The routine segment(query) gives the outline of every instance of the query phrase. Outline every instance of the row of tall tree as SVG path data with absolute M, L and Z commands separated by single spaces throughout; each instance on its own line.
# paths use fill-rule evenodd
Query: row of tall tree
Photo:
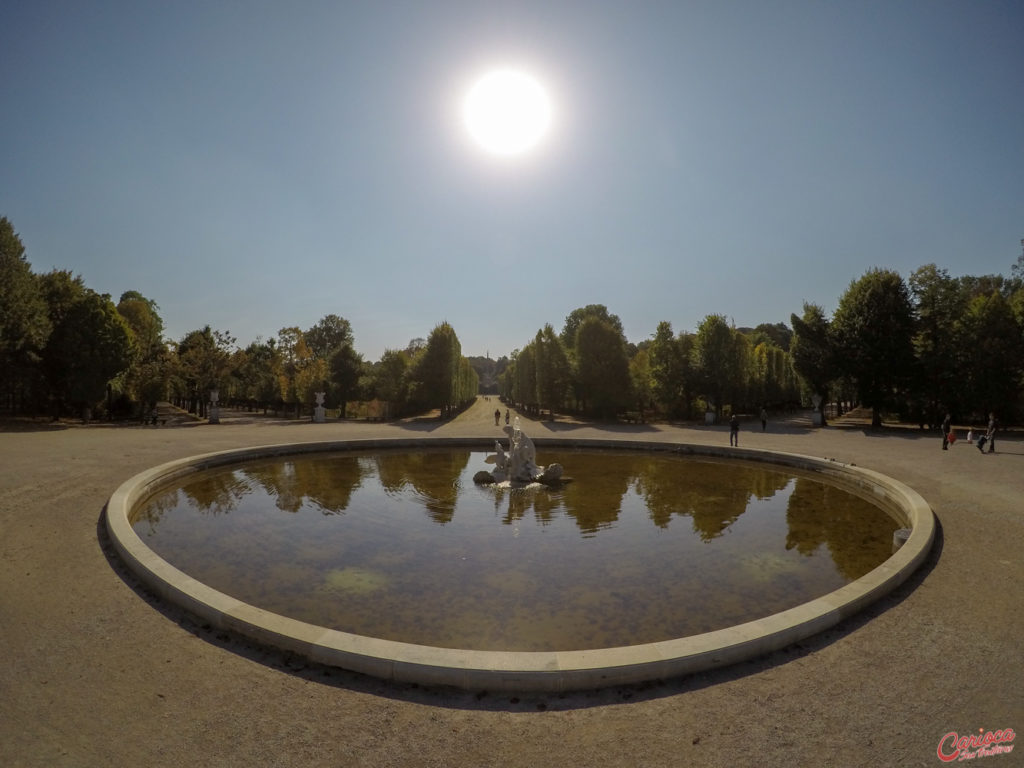
M 380 400 L 388 416 L 437 409 L 446 416 L 474 399 L 478 390 L 478 376 L 463 354 L 455 330 L 446 322 L 435 327 L 426 340 L 415 339 L 403 350 L 387 350 L 378 363 L 366 362 L 356 350 L 350 322 L 335 314 L 328 314 L 310 328 L 282 327 L 275 339 L 259 339 L 240 349 L 231 333 L 204 327 L 185 334 L 179 341 L 165 340 L 158 304 L 135 291 L 124 292 L 115 306 L 110 296 L 87 288 L 81 277 L 59 269 L 42 275 L 33 273 L 24 248 L 9 219 L 0 217 L 0 411 L 8 413 L 49 413 L 56 417 L 72 412 L 87 416 L 102 410 L 109 418 L 143 416 L 159 401 L 168 399 L 204 416 L 214 389 L 222 400 L 255 408 L 283 410 L 299 414 L 313 403 L 315 392 L 326 392 L 326 403 L 343 411 L 350 400 Z
M 935 425 L 949 412 L 956 420 L 984 420 L 986 414 L 995 413 L 999 419 L 1017 421 L 1024 412 L 1024 253 L 1006 278 L 1000 275 L 953 277 L 932 263 L 918 268 L 906 282 L 895 270 L 873 269 L 851 283 L 830 319 L 820 306 L 805 302 L 802 315 L 791 315 L 794 331 L 791 351 L 795 368 L 809 387 L 823 402 L 831 398 L 854 400 L 872 409 L 874 425 L 880 425 L 883 412 L 891 412 L 906 420 Z
M 478 382 L 475 372 L 461 352 L 461 346 L 453 328 L 447 322 L 437 325 L 426 340 L 416 339 L 403 350 L 387 350 L 377 364 L 366 361 L 355 349 L 350 322 L 336 314 L 328 314 L 306 331 L 294 326 L 281 329 L 276 338 L 254 341 L 245 348 L 233 349 L 234 338 L 207 327 L 187 334 L 177 346 L 168 382 L 171 398 L 183 407 L 203 415 L 210 390 L 217 390 L 221 399 L 232 405 L 292 412 L 298 416 L 314 402 L 316 393 L 324 392 L 326 404 L 343 412 L 351 401 L 379 401 L 388 417 L 438 408 L 444 418 L 476 397 Z
M 660 322 L 652 338 L 633 345 L 624 336 L 621 320 L 603 305 L 595 304 L 573 310 L 558 335 L 549 323 L 537 332 L 533 339 L 514 354 L 501 380 L 501 395 L 522 407 L 539 413 L 567 409 L 607 419 L 626 411 L 642 419 L 656 414 L 669 418 L 689 419 L 706 408 L 718 414 L 725 407 L 742 410 L 764 405 L 775 407 L 800 403 L 801 385 L 787 350 L 791 333 L 784 325 L 762 325 L 755 329 L 736 329 L 721 315 L 708 315 L 695 333 L 675 333 L 669 321 Z
M 603 305 L 591 305 L 572 311 L 558 335 L 548 323 L 515 354 L 501 379 L 501 395 L 527 409 L 539 412 L 569 409 L 604 418 L 627 411 L 654 411 L 665 417 L 689 419 L 702 410 L 751 412 L 798 402 L 823 408 L 827 403 L 856 403 L 871 408 L 873 425 L 880 426 L 883 413 L 924 426 L 938 424 L 947 412 L 956 420 L 984 422 L 992 412 L 1005 421 L 1018 421 L 1024 412 L 1024 253 L 1007 278 L 999 275 L 954 277 L 932 263 L 918 268 L 906 282 L 897 271 L 875 268 L 850 283 L 831 318 L 818 304 L 804 303 L 802 315 L 791 314 L 792 329 L 782 324 L 737 329 L 722 315 L 707 315 L 695 332 L 674 334 L 670 322 L 662 321 L 651 339 L 633 345 L 625 339 L 620 320 Z
M 8 219 L 0 217 L 0 411 L 60 414 L 104 408 L 112 416 L 141 415 L 158 400 L 171 399 L 203 415 L 212 389 L 225 401 L 298 413 L 312 405 L 315 392 L 326 392 L 328 406 L 343 409 L 350 401 L 380 401 L 391 416 L 437 409 L 445 416 L 466 404 L 483 388 L 533 412 L 571 410 L 609 419 L 625 412 L 690 420 L 708 409 L 750 412 L 793 403 L 859 402 L 871 408 L 876 425 L 886 411 L 923 424 L 937 424 L 947 411 L 959 420 L 979 418 L 994 410 L 1004 421 L 1018 420 L 1024 411 L 1024 253 L 1012 267 L 1009 279 L 999 275 L 953 277 L 932 263 L 917 269 L 906 282 L 896 271 L 874 268 L 849 285 L 831 318 L 818 304 L 806 303 L 790 322 L 738 329 L 723 315 L 707 315 L 694 332 L 675 332 L 669 320 L 661 322 L 651 337 L 635 344 L 626 339 L 620 319 L 603 305 L 589 305 L 570 312 L 560 332 L 547 323 L 520 349 L 498 361 L 464 357 L 455 331 L 446 321 L 402 349 L 388 349 L 378 362 L 368 362 L 356 351 L 350 322 L 333 313 L 309 328 L 283 327 L 277 336 L 239 348 L 230 333 L 203 326 L 174 341 L 166 339 L 158 305 L 135 290 L 123 293 L 116 305 L 67 271 L 33 274 L 22 243 Z

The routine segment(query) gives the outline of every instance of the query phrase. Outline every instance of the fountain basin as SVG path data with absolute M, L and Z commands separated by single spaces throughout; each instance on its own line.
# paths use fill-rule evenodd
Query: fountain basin
M 416 449 L 429 446 L 481 448 L 489 439 L 443 438 L 395 438 L 265 446 L 191 457 L 152 468 L 127 481 L 110 497 L 105 518 L 111 538 L 121 557 L 150 589 L 218 628 L 231 630 L 264 643 L 293 652 L 315 661 L 379 677 L 408 682 L 452 685 L 469 689 L 518 690 L 562 690 L 590 688 L 677 676 L 746 659 L 781 648 L 833 625 L 887 593 L 907 578 L 926 556 L 935 533 L 932 513 L 918 494 L 901 483 L 868 470 L 804 456 L 719 447 L 633 441 L 536 439 L 537 446 L 591 447 L 674 453 L 699 457 L 734 458 L 809 471 L 830 483 L 868 497 L 911 533 L 906 545 L 882 564 L 859 579 L 820 598 L 758 620 L 712 632 L 658 642 L 612 648 L 542 652 L 486 651 L 440 648 L 361 636 L 290 619 L 239 601 L 200 582 L 169 564 L 145 545 L 131 527 L 132 510 L 154 490 L 199 471 L 240 462 L 314 452 L 350 450 Z

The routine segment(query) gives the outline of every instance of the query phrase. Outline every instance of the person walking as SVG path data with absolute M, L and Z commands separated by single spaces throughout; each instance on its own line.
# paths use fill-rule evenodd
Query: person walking
M 943 434 L 942 449 L 944 450 L 948 450 L 950 430 L 951 430 L 951 414 L 947 413 L 942 423 L 941 428 Z
M 738 443 L 739 421 L 737 415 L 733 414 L 729 422 L 730 430 L 730 446 L 738 447 Z
M 496 409 L 494 413 L 495 423 L 496 427 L 497 426 L 499 425 L 500 415 L 501 417 L 500 409 Z
M 505 424 L 508 425 L 509 423 L 510 418 L 510 414 L 508 409 L 506 409 L 505 414 Z
M 994 453 L 995 436 L 998 426 L 998 422 L 993 411 L 989 415 L 988 429 L 986 434 L 988 446 L 988 453 Z
M 760 415 L 762 426 L 762 432 L 766 432 L 766 428 L 768 415 L 765 407 L 762 407 Z

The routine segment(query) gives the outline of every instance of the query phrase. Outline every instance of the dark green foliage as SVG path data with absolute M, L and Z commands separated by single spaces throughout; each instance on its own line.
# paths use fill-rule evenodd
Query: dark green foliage
M 899 397 L 908 393 L 914 366 L 913 336 L 915 328 L 913 312 L 906 285 L 898 273 L 891 270 L 873 269 L 852 284 L 841 298 L 832 323 L 832 331 L 837 353 L 838 371 L 850 377 L 856 384 L 860 401 L 873 409 L 873 425 L 881 426 L 881 410 L 896 403 Z
M 693 368 L 691 364 L 691 356 L 693 345 L 693 337 L 687 334 L 674 335 L 671 324 L 663 320 L 659 325 L 649 348 L 653 393 L 663 412 L 671 418 L 690 418 L 694 383 Z
M 478 376 L 461 353 L 461 345 L 452 327 L 445 321 L 435 327 L 428 338 L 426 345 L 418 355 L 410 372 L 410 398 L 423 408 L 440 408 L 442 417 L 450 415 L 454 410 L 475 398 L 478 390 Z
M 66 403 L 81 409 L 88 409 L 105 398 L 107 382 L 128 367 L 131 361 L 131 331 L 107 295 L 101 295 L 84 288 L 82 293 L 61 310 L 59 320 L 55 324 L 44 352 L 45 367 L 52 394 L 59 403 Z
M 3 216 L 0 220 L 0 410 L 20 411 L 26 398 L 31 397 L 33 380 L 37 377 L 37 368 L 42 350 L 52 329 L 38 277 L 32 273 L 20 239 L 7 218 Z
M 345 412 L 346 403 L 359 397 L 359 386 L 362 369 L 362 357 L 355 351 L 351 345 L 347 343 L 340 347 L 331 355 L 329 365 L 331 388 L 329 402 L 338 403 L 342 413 Z
M 328 314 L 304 333 L 304 339 L 311 353 L 315 358 L 327 360 L 340 349 L 346 346 L 350 346 L 355 342 L 349 321 L 335 314 Z
M 583 321 L 589 317 L 594 317 L 608 324 L 615 330 L 625 343 L 626 341 L 622 324 L 618 316 L 610 313 L 605 305 L 599 304 L 592 304 L 572 311 L 566 318 L 564 326 L 560 336 L 562 343 L 567 350 L 574 350 L 576 346 L 577 332 Z
M 716 414 L 720 414 L 723 405 L 741 382 L 741 369 L 734 329 L 730 327 L 723 315 L 708 315 L 699 327 L 694 340 L 693 359 L 696 372 L 696 380 L 702 392 L 711 403 Z
M 629 407 L 632 399 L 630 383 L 629 366 L 625 343 L 619 330 L 611 323 L 593 315 L 585 318 L 578 328 L 575 343 L 577 393 L 584 410 L 606 419 Z
M 948 410 L 966 420 L 994 412 L 1009 424 L 1024 410 L 1024 254 L 1012 266 L 1010 275 L 952 276 L 930 263 L 912 273 L 908 286 L 895 271 L 874 269 L 849 285 L 832 319 L 817 304 L 805 303 L 802 316 L 791 315 L 792 331 L 783 322 L 736 330 L 723 315 L 707 315 L 695 333 L 674 334 L 670 322 L 661 322 L 652 337 L 634 345 L 625 340 L 622 322 L 601 303 L 573 309 L 559 335 L 547 323 L 512 359 L 464 358 L 454 328 L 444 322 L 425 339 L 416 338 L 402 351 L 388 350 L 378 363 L 367 363 L 355 352 L 351 325 L 344 318 L 330 313 L 304 332 L 295 327 L 281 329 L 277 338 L 238 350 L 229 334 L 205 327 L 168 346 L 157 303 L 135 290 L 124 291 L 117 305 L 86 287 L 82 278 L 62 269 L 33 275 L 21 241 L 8 218 L 0 217 L 0 412 L 48 409 L 59 416 L 66 406 L 89 407 L 103 399 L 127 413 L 169 396 L 201 414 L 211 388 L 219 388 L 222 401 L 269 405 L 290 403 L 298 414 L 318 390 L 327 389 L 333 402 L 372 397 L 389 402 L 388 414 L 438 407 L 445 416 L 474 399 L 478 391 L 494 392 L 534 413 L 567 407 L 608 418 L 626 409 L 655 407 L 666 418 L 691 418 L 701 395 L 717 408 L 755 412 L 762 406 L 796 401 L 799 387 L 827 402 L 856 399 L 872 408 L 875 425 L 888 408 L 933 424 Z
M 831 381 L 837 376 L 836 363 L 836 355 L 830 329 L 830 323 L 820 306 L 804 302 L 803 316 L 799 317 L 794 314 L 790 316 L 794 331 L 790 346 L 793 368 L 803 379 L 811 394 L 819 396 L 822 403 L 827 403 Z

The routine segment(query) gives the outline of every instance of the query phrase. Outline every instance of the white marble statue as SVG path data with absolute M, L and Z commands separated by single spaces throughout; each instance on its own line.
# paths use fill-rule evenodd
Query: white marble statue
M 212 424 L 219 424 L 219 389 L 212 389 L 209 394 L 210 398 L 209 402 L 210 404 L 208 416 L 208 422 Z
M 562 465 L 555 463 L 543 468 L 536 464 L 536 450 L 533 442 L 521 429 L 518 416 L 512 426 L 506 425 L 503 429 L 509 439 L 509 446 L 507 452 L 499 441 L 495 441 L 495 454 L 487 457 L 486 462 L 495 464 L 495 470 L 491 472 L 478 472 L 474 479 L 479 483 L 500 483 L 504 482 L 525 483 L 552 483 L 560 480 L 562 473 Z

